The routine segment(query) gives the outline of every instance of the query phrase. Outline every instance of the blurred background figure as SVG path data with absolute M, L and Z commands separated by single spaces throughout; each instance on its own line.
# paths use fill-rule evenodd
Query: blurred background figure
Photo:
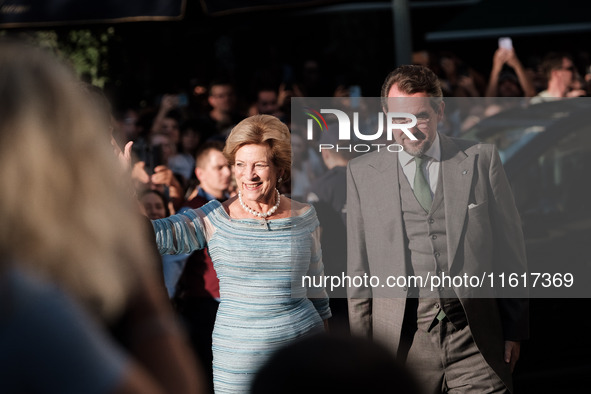
M 531 97 L 535 96 L 536 92 L 533 82 L 528 73 L 518 58 L 514 48 L 509 48 L 500 47 L 494 52 L 491 71 L 486 91 L 487 100 L 482 112 L 474 114 L 465 120 L 462 126 L 463 131 L 467 130 L 484 118 L 509 109 L 526 105 L 527 100 L 520 100 L 514 98 L 525 97 Z
M 175 173 L 170 169 L 168 164 L 169 160 L 173 156 L 176 149 L 169 134 L 158 132 L 150 135 L 147 143 L 139 142 L 133 144 L 133 161 L 132 174 L 133 184 L 137 193 L 141 194 L 146 190 L 156 190 L 165 196 L 171 213 L 175 212 L 181 207 L 184 200 L 185 188 L 181 182 L 183 178 Z
M 573 83 L 576 81 L 577 71 L 572 58 L 569 54 L 563 53 L 551 52 L 545 56 L 541 66 L 543 72 L 547 80 L 546 89 L 542 91 L 530 100 L 530 104 L 535 104 L 560 99 L 558 98 L 584 96 L 586 92 L 580 89 L 573 89 Z
M 120 146 L 124 146 L 129 141 L 135 141 L 139 138 L 141 130 L 137 123 L 139 119 L 139 114 L 138 110 L 132 107 L 127 107 L 116 111 L 115 115 L 116 129 L 115 137 Z
M 439 58 L 439 65 L 440 75 L 439 75 L 444 92 L 444 96 L 463 97 L 482 97 L 485 90 L 486 83 L 485 78 L 465 61 L 453 53 L 449 52 L 442 52 Z
M 219 281 L 207 248 L 192 252 L 188 257 L 184 268 L 176 286 L 175 305 L 187 328 L 195 354 L 203 364 L 210 391 L 213 392 L 212 345 L 212 333 L 220 300 Z M 222 202 L 229 198 L 228 190 L 232 176 L 229 164 L 223 153 L 224 144 L 219 141 L 210 141 L 203 144 L 196 156 L 196 167 L 195 172 L 199 185 L 192 197 L 179 212 L 183 212 L 192 209 L 198 209 L 210 201 L 215 200 Z M 176 255 L 163 255 L 163 260 L 167 257 Z
M 161 219 L 170 216 L 170 212 L 168 200 L 164 194 L 157 190 L 151 189 L 146 189 L 140 194 L 138 198 L 140 205 L 140 210 L 148 219 L 152 220 Z M 169 298 L 173 298 L 178 280 L 182 273 L 187 259 L 187 255 L 161 255 L 162 271 L 164 282 Z
M 180 136 L 180 124 L 183 119 L 182 106 L 181 99 L 181 95 L 173 94 L 166 94 L 162 96 L 158 110 L 152 124 L 151 131 L 155 133 L 161 132 L 169 135 L 175 144 L 179 142 Z
M 257 90 L 256 100 L 249 110 L 249 115 L 264 114 L 276 116 L 281 118 L 282 114 L 279 110 L 278 93 L 275 89 L 264 87 Z
M 186 349 L 186 338 L 178 325 L 158 279 L 153 241 L 148 238 L 147 221 L 141 217 L 130 193 L 129 183 L 110 146 L 112 119 L 106 100 L 93 89 L 78 82 L 70 71 L 45 52 L 13 42 L 1 42 L 0 47 L 0 179 L 5 188 L 0 201 L 0 339 L 0 385 L 3 393 L 197 393 L 202 392 L 202 378 L 194 371 L 195 360 Z
M 301 201 L 306 201 L 307 193 L 312 183 L 315 179 L 326 171 L 324 164 L 320 155 L 312 148 L 312 144 L 308 141 L 300 134 L 296 132 L 291 132 L 292 163 L 292 181 L 289 189 L 291 198 Z
M 177 147 L 177 153 L 168 159 L 168 165 L 174 173 L 181 177 L 181 184 L 188 185 L 190 181 L 194 180 L 195 158 L 199 145 L 203 142 L 205 138 L 204 125 L 195 119 L 189 119 L 182 124 L 180 130 L 180 140 Z
M 533 97 L 536 93 L 535 89 L 525 70 L 517 56 L 514 49 L 498 48 L 493 57 L 493 63 L 486 93 L 486 97 Z
M 292 180 L 290 190 L 290 197 L 300 201 L 304 201 L 307 192 L 311 184 L 311 181 L 314 177 L 312 172 L 309 167 L 308 153 L 307 145 L 304 139 L 299 134 L 293 133 L 291 134 L 292 156 Z
M 306 202 L 313 204 L 316 210 L 321 229 L 321 243 L 325 268 L 325 276 L 330 277 L 342 277 L 347 271 L 346 263 L 347 259 L 346 224 L 346 168 L 348 161 L 354 157 L 356 153 L 341 149 L 336 149 L 339 143 L 338 136 L 338 124 L 328 124 L 327 131 L 321 134 L 319 143 L 325 146 L 330 145 L 335 149 L 322 149 L 321 156 L 325 165 L 328 170 L 314 181 L 310 187 Z M 330 333 L 349 335 L 348 311 L 346 289 L 342 288 L 329 292 L 329 303 L 333 315 L 330 321 Z
M 210 85 L 209 90 L 208 103 L 212 109 L 202 118 L 207 126 L 208 137 L 220 140 L 224 140 L 227 136 L 233 126 L 244 118 L 240 115 L 237 108 L 237 99 L 234 85 L 228 81 L 222 80 L 214 80 Z
M 170 212 L 165 196 L 157 190 L 145 190 L 139 197 L 140 207 L 143 214 L 151 220 L 160 219 L 169 216 Z

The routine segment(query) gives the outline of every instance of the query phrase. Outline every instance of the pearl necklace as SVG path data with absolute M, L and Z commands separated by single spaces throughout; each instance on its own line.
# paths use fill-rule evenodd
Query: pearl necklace
M 245 211 L 255 216 L 257 216 L 261 218 L 266 218 L 270 216 L 274 213 L 275 213 L 278 208 L 280 204 L 280 193 L 276 188 L 276 192 L 277 196 L 275 205 L 265 213 L 262 213 L 254 210 L 250 208 L 243 202 L 241 192 L 240 190 L 238 194 L 239 202 L 240 204 Z

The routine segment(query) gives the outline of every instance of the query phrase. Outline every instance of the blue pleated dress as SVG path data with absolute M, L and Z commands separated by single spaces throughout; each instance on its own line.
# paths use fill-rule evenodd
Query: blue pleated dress
M 319 276 L 323 274 L 319 235 L 318 220 L 313 206 L 299 216 L 269 220 L 245 219 L 231 219 L 219 202 L 214 200 L 201 208 L 153 222 L 161 253 L 185 253 L 207 245 L 220 282 L 220 303 L 213 333 L 213 353 L 214 387 L 216 393 L 241 393 L 248 392 L 251 381 L 259 368 L 275 350 L 301 337 L 323 330 L 323 320 L 331 316 L 326 293 L 322 287 L 302 287 L 302 276 Z

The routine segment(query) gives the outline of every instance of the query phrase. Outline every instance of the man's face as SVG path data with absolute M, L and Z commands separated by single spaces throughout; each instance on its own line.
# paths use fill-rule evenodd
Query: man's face
M 403 147 L 405 152 L 413 156 L 421 156 L 430 148 L 436 137 L 438 122 L 443 118 L 444 102 L 440 103 L 437 111 L 432 107 L 430 97 L 424 92 L 415 93 L 410 95 L 404 93 L 399 90 L 396 83 L 390 89 L 388 96 L 388 112 L 410 113 L 416 116 L 417 120 L 416 126 L 408 129 L 418 140 L 412 140 L 400 129 L 394 128 L 393 133 L 395 141 Z M 392 122 L 403 124 L 410 121 L 410 119 L 402 118 L 394 118 Z
M 231 85 L 214 85 L 211 89 L 209 100 L 210 105 L 215 109 L 219 111 L 226 112 L 230 112 L 234 110 L 235 104 L 235 96 L 233 88 Z
M 200 182 L 200 187 L 202 187 L 204 191 L 217 197 L 221 197 L 223 194 L 229 187 L 231 179 L 231 171 L 228 162 L 222 153 L 223 152 L 213 149 L 209 151 L 207 159 L 203 168 L 197 167 L 195 171 L 196 175 Z

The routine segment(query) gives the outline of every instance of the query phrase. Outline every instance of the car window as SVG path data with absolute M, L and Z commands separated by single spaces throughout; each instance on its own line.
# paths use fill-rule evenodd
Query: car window
M 469 129 L 461 137 L 496 145 L 502 160 L 504 164 L 520 152 L 522 148 L 529 144 L 537 137 L 552 129 L 568 130 L 578 126 L 582 116 L 586 116 L 591 110 L 591 101 L 587 98 L 567 99 L 533 105 L 526 108 L 514 108 L 484 119 Z
M 578 218 L 589 217 L 591 211 L 588 199 L 591 192 L 591 177 L 589 173 L 591 166 L 591 130 L 582 128 L 567 133 L 543 153 L 534 158 L 526 165 L 526 169 L 517 176 L 512 182 L 515 198 L 520 212 L 549 215 L 550 214 L 559 214 L 565 220 L 571 220 L 576 217 Z

